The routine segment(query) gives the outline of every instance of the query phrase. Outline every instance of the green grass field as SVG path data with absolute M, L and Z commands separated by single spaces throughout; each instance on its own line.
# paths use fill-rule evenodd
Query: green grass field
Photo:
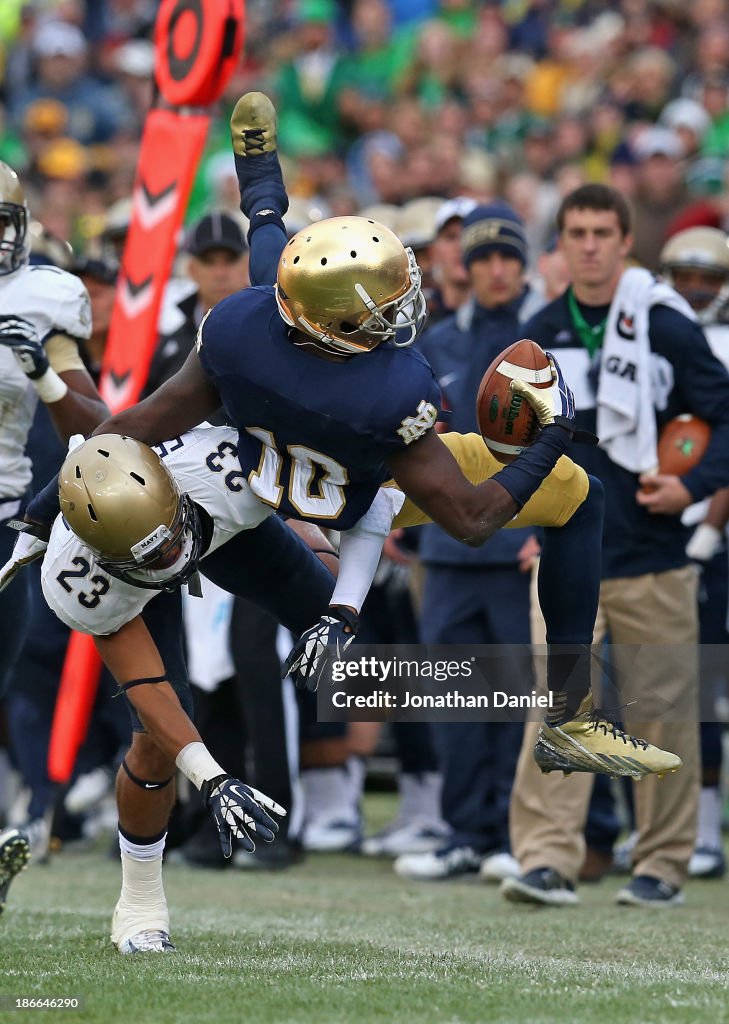
M 620 879 L 581 889 L 582 904 L 575 909 L 547 910 L 514 907 L 501 899 L 496 890 L 475 880 L 442 884 L 407 883 L 396 878 L 389 863 L 348 856 L 310 857 L 306 864 L 281 874 L 199 871 L 172 865 L 165 872 L 177 954 L 121 957 L 108 942 L 109 921 L 120 883 L 117 864 L 99 854 L 63 853 L 46 866 L 32 866 L 14 882 L 8 907 L 0 922 L 0 994 L 18 996 L 79 996 L 86 1002 L 83 1012 L 48 1010 L 0 1012 L 0 1019 L 112 1022 L 259 1022 L 327 1024 L 492 1022 L 496 1024 L 672 1024 L 722 1024 L 729 1019 L 729 892 L 726 882 L 691 883 L 685 907 L 647 912 L 612 904 Z

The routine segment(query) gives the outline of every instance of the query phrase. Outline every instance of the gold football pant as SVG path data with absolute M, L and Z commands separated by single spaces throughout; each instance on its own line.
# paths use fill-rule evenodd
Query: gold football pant
M 587 497 L 589 486 L 587 473 L 566 456 L 562 456 L 534 494 L 515 517 L 505 527 L 512 528 L 532 526 L 555 527 L 564 526 Z M 504 467 L 491 453 L 480 435 L 475 433 L 463 434 L 450 432 L 439 435 L 453 455 L 463 473 L 472 484 L 479 484 L 493 476 Z M 407 497 L 405 503 L 393 522 L 393 528 L 421 525 L 432 520 Z

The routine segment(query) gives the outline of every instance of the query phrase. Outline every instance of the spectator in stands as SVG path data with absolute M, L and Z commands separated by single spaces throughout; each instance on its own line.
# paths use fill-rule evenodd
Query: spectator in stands
M 222 212 L 205 214 L 189 231 L 185 243 L 185 250 L 189 256 L 186 273 L 190 284 L 179 286 L 183 296 L 168 309 L 163 324 L 163 335 L 160 339 L 153 359 L 144 393 L 150 394 L 181 367 L 193 347 L 198 327 L 205 313 L 220 300 L 248 285 L 248 248 L 239 219 Z
M 632 254 L 637 261 L 654 273 L 658 270 L 660 253 L 670 224 L 681 210 L 688 205 L 689 197 L 683 181 L 683 165 L 684 150 L 679 136 L 670 129 L 657 126 L 643 129 L 633 146 L 637 163 L 636 172 L 637 188 L 633 199 L 634 221 L 634 241 Z

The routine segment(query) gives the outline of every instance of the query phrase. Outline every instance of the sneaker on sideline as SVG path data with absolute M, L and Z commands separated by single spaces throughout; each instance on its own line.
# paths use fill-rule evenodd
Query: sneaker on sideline
M 677 906 L 684 903 L 684 896 L 680 889 L 656 877 L 645 875 L 636 875 L 629 884 L 618 892 L 615 898 L 615 902 L 620 905 L 643 907 L 662 907 Z
M 571 906 L 580 903 L 573 884 L 551 867 L 540 867 L 516 878 L 507 878 L 501 883 L 500 892 L 508 901 L 548 906 Z
M 467 845 L 448 844 L 433 852 L 399 856 L 394 863 L 394 870 L 399 876 L 415 880 L 442 880 L 460 877 L 470 874 L 474 874 L 479 871 L 484 854 Z

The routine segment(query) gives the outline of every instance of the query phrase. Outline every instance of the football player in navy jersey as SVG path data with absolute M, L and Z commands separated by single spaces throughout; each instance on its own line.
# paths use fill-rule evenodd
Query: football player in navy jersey
M 439 393 L 427 361 L 408 348 L 425 320 L 419 270 L 413 256 L 386 227 L 365 218 L 333 218 L 310 225 L 288 241 L 282 219 L 288 204 L 276 152 L 276 119 L 272 103 L 261 93 L 248 93 L 238 101 L 231 120 L 235 164 L 241 190 L 241 209 L 250 222 L 252 288 L 229 297 L 209 312 L 200 327 L 196 347 L 180 371 L 144 402 L 106 421 L 98 431 L 123 433 L 153 445 L 195 426 L 222 404 L 239 433 L 239 459 L 253 493 L 278 511 L 312 523 L 346 531 L 366 512 L 382 484 L 392 478 L 409 499 L 394 524 L 409 525 L 429 517 L 462 542 L 478 546 L 502 526 L 536 521 L 546 527 L 539 590 L 548 630 L 548 680 L 553 706 L 541 728 L 534 754 L 542 769 L 639 775 L 676 769 L 681 759 L 626 735 L 591 706 L 589 652 L 598 599 L 603 494 L 599 481 L 575 471 L 563 457 L 574 435 L 574 402 L 554 359 L 552 388 L 540 391 L 519 380 L 511 384 L 534 408 L 542 428 L 536 441 L 508 467 L 496 463 L 477 434 L 450 441 L 467 474 L 433 427 L 438 416 Z M 310 678 L 323 646 L 350 642 L 358 626 L 354 609 L 336 604 L 301 638 L 286 666 Z M 622 757 L 628 744 L 632 758 Z
M 518 380 L 512 386 L 534 407 L 542 429 L 535 443 L 507 468 L 497 464 L 478 435 L 452 435 L 443 442 L 433 430 L 440 398 L 427 362 L 407 348 L 423 322 L 419 272 L 413 257 L 383 226 L 362 218 L 341 218 L 315 224 L 287 242 L 281 218 L 287 202 L 275 152 L 275 115 L 268 99 L 252 93 L 239 100 L 231 122 L 244 211 L 251 222 L 251 277 L 259 286 L 233 296 L 213 309 L 202 324 L 197 347 L 178 374 L 138 406 L 107 421 L 97 433 L 116 433 L 158 443 L 202 421 L 223 403 L 240 436 L 240 468 L 258 501 L 313 524 L 338 527 L 346 540 L 372 512 L 392 477 L 407 497 L 394 523 L 406 527 L 430 517 L 466 544 L 481 544 L 502 525 L 545 525 L 539 594 L 548 627 L 548 679 L 554 707 L 542 726 L 535 753 L 543 769 L 638 775 L 675 769 L 681 760 L 626 734 L 590 707 L 589 652 L 598 594 L 602 505 L 601 485 L 562 456 L 574 434 L 574 404 L 555 361 L 553 367 L 554 387 L 539 391 Z M 154 735 L 168 740 L 173 705 L 165 679 L 166 656 L 138 621 L 132 638 L 120 630 L 103 639 L 104 656 L 152 736 L 127 788 L 137 796 L 127 826 L 127 853 L 156 894 L 160 883 L 162 833 L 149 837 L 150 798 L 170 765 L 163 741 L 155 754 Z M 310 606 L 323 618 L 303 634 L 289 664 L 306 682 L 315 677 L 321 647 L 351 643 L 356 629 L 356 608 L 340 596 L 327 610 L 312 589 Z M 219 554 L 215 579 L 228 589 L 254 579 L 261 602 L 272 595 L 265 551 L 237 550 L 232 541 L 207 558 L 206 573 Z M 251 817 L 242 796 L 226 784 L 210 796 L 217 811 Z M 169 949 L 167 933 L 156 931 L 138 949 Z M 189 743 L 197 763 L 187 769 L 201 779 L 199 744 Z M 169 571 L 169 556 L 164 562 L 144 564 L 151 572 Z M 107 561 L 110 553 L 102 542 L 97 554 Z M 259 285 L 276 275 L 276 287 Z M 130 493 L 129 522 L 136 517 Z M 145 539 L 166 537 L 159 529 Z M 274 515 L 266 523 L 281 526 Z

